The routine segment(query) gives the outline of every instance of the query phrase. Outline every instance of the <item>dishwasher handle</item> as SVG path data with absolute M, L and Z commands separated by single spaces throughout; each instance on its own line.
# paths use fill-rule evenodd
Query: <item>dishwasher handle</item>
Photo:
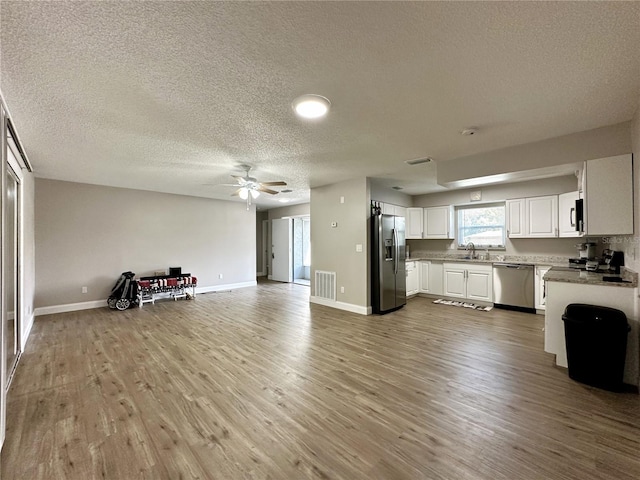
M 493 266 L 497 268 L 501 268 L 520 269 L 533 269 L 533 265 L 526 264 L 504 263 L 494 263 Z

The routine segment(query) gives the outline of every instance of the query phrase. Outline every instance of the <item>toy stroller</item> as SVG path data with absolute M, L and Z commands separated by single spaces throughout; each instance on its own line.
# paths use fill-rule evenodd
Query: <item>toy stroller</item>
M 127 271 L 129 272 L 123 272 L 113 288 L 107 301 L 108 305 L 111 309 L 125 310 L 137 302 L 137 282 L 133 279 L 135 275 L 133 272 Z

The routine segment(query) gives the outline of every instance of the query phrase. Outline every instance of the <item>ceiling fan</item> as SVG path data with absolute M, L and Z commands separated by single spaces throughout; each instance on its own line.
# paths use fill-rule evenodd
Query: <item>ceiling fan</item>
M 285 186 L 288 184 L 284 181 L 264 182 L 258 182 L 256 178 L 248 175 L 252 167 L 249 165 L 240 165 L 239 167 L 245 171 L 245 176 L 234 175 L 230 175 L 236 180 L 236 184 L 223 184 L 223 186 L 228 186 L 239 187 L 231 196 L 238 196 L 242 199 L 247 201 L 247 211 L 251 204 L 251 200 L 257 198 L 261 192 L 272 195 L 278 194 L 279 192 L 267 187 L 278 186 Z

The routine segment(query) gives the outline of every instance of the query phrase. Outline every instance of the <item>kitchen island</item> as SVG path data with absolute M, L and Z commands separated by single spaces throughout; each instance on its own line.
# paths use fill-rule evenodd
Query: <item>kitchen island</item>
M 545 351 L 556 355 L 556 365 L 567 368 L 567 359 L 564 328 L 562 316 L 568 304 L 580 303 L 614 308 L 624 312 L 631 327 L 628 337 L 624 376 L 624 383 L 639 386 L 640 364 L 639 342 L 638 313 L 638 275 L 626 269 L 619 277 L 623 282 L 609 282 L 604 279 L 613 275 L 604 273 L 586 272 L 568 268 L 552 267 L 544 277 L 546 288 L 545 340 L 544 347 Z

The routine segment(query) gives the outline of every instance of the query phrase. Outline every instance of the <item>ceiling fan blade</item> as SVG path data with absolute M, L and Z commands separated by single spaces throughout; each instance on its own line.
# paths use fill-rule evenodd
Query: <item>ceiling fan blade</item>
M 282 181 L 275 181 L 273 182 L 259 182 L 264 186 L 286 186 L 287 184 L 286 182 Z
M 235 192 L 230 195 L 232 196 L 239 196 L 239 194 L 242 189 L 243 188 L 239 188 L 239 189 L 235 191 Z
M 237 184 L 215 184 L 215 186 L 220 186 L 237 187 L 243 187 L 243 185 Z M 210 185 L 214 185 L 212 184 L 207 184 Z
M 273 195 L 277 194 L 280 192 L 273 190 L 269 189 L 262 186 L 261 186 L 256 189 L 258 191 Z

